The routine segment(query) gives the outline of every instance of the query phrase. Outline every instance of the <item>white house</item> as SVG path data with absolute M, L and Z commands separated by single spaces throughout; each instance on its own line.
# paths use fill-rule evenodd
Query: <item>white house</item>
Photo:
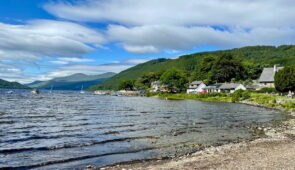
M 246 90 L 246 86 L 245 88 L 244 85 L 240 84 L 221 84 L 223 85 L 217 84 L 213 84 L 215 85 L 210 85 L 204 88 L 204 89 L 207 93 L 216 92 L 226 92 L 233 93 L 237 90 L 242 89 L 242 90 Z
M 208 92 L 206 93 L 220 92 L 220 91 L 219 87 L 222 85 L 218 84 L 215 84 L 213 85 L 209 85 L 204 88 L 204 91 Z
M 219 87 L 219 92 L 226 92 L 233 93 L 237 90 L 246 90 L 246 86 L 245 88 L 244 85 L 240 84 L 224 84 Z
M 150 92 L 162 92 L 160 91 L 165 92 L 167 91 L 165 87 L 165 85 L 161 85 L 160 82 L 161 81 L 155 81 L 151 83 L 151 88 Z
M 264 68 L 262 73 L 259 79 L 258 80 L 259 85 L 262 87 L 269 87 L 273 88 L 275 87 L 274 82 L 274 77 L 276 72 L 284 68 L 285 67 L 277 67 L 275 64 L 273 68 Z
M 187 88 L 187 93 L 190 94 L 194 94 L 202 92 L 206 86 L 202 81 L 195 81 L 190 84 L 188 90 Z

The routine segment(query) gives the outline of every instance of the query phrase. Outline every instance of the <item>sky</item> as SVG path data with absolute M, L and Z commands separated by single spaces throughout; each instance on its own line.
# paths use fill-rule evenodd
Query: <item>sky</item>
M 204 51 L 210 51 L 256 45 L 273 45 L 277 46 L 285 44 L 295 44 L 295 0 L 289 0 L 171 0 L 0 0 L 0 79 L 28 83 L 38 80 L 43 81 L 58 77 L 79 73 L 91 75 L 101 74 L 107 72 L 119 72 L 143 62 L 158 58 L 170 58 L 174 59 L 181 55 Z

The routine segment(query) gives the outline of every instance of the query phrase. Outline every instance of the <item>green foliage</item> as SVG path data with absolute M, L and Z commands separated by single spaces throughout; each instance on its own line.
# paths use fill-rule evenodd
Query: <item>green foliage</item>
M 119 85 L 119 89 L 122 90 L 133 90 L 135 85 L 135 81 L 133 80 L 122 80 Z
M 244 61 L 243 63 L 244 71 L 244 79 L 258 79 L 260 75 L 262 72 L 264 66 L 262 65 L 264 64 L 256 63 L 252 63 L 248 61 Z
M 147 72 L 149 73 L 145 73 L 138 78 L 135 83 L 136 88 L 139 89 L 145 89 L 145 90 L 149 88 L 150 88 L 152 82 L 156 81 L 160 79 L 161 73 L 157 72 L 159 73 L 151 72 Z
M 167 93 L 160 93 L 156 95 L 163 98 L 174 99 L 190 99 L 195 100 L 210 101 L 227 102 L 231 101 L 230 100 L 230 96 L 226 93 L 213 93 L 197 94 L 193 94 L 179 93 L 175 94 Z
M 172 68 L 164 72 L 160 78 L 160 81 L 167 89 L 172 91 L 173 92 L 180 92 L 185 90 L 187 86 L 188 81 L 187 77 L 183 71 L 178 69 Z
M 196 80 L 194 76 L 203 76 L 202 74 L 198 74 L 194 73 L 198 69 L 199 65 L 203 58 L 210 56 L 215 58 L 225 53 L 230 54 L 233 56 L 239 56 L 243 59 L 242 63 L 245 71 L 243 77 L 239 78 L 244 80 L 249 79 L 255 79 L 259 77 L 263 67 L 273 66 L 274 64 L 285 65 L 290 65 L 295 64 L 295 46 L 281 46 L 277 47 L 271 46 L 254 46 L 250 47 L 245 47 L 222 51 L 204 52 L 187 55 L 182 56 L 177 59 L 159 59 L 150 61 L 136 66 L 123 71 L 115 76 L 92 88 L 93 90 L 100 89 L 110 89 L 114 90 L 118 89 L 119 82 L 122 80 L 126 80 L 130 79 L 135 80 L 143 74 L 149 72 L 161 72 L 165 71 L 170 68 L 176 68 L 196 74 L 190 78 L 191 81 Z M 206 81 L 209 82 L 208 78 L 200 77 L 204 80 L 207 79 Z M 215 76 L 210 72 L 209 77 Z
M 240 90 L 236 90 L 232 95 L 231 93 L 231 98 L 233 102 L 236 102 L 248 99 L 250 98 L 250 91 L 246 90 L 244 90 L 238 89 Z
M 295 91 L 295 65 L 291 66 L 288 66 L 283 69 L 279 71 L 275 74 L 275 86 L 278 91 L 282 92 Z
M 195 70 L 191 77 L 191 81 L 198 80 L 207 80 L 208 83 L 210 83 L 212 75 L 211 77 L 211 73 L 213 65 L 214 67 L 215 57 L 209 56 L 205 57 L 199 62 L 199 63 L 196 68 L 196 72 Z
M 0 79 L 0 88 L 11 89 L 28 89 L 30 88 L 26 86 L 16 82 L 10 82 Z
M 278 93 L 278 91 L 274 88 L 263 88 L 257 91 L 255 92 L 260 93 Z
M 239 80 L 243 78 L 244 70 L 242 63 L 242 59 L 232 56 L 234 55 L 228 54 L 222 54 L 216 58 L 213 66 L 211 71 L 213 74 L 211 80 L 217 83 L 230 82 L 232 78 L 235 78 L 235 80 Z
M 242 82 L 244 83 L 241 84 L 246 85 L 244 86 L 250 85 L 254 82 L 252 81 L 254 80 L 248 79 Z
M 193 75 L 192 73 L 191 80 L 201 80 L 206 81 L 206 84 L 216 83 L 231 82 L 238 82 L 242 80 L 251 79 L 257 79 L 259 75 L 260 75 L 262 70 L 262 66 L 258 64 L 253 64 L 249 62 L 244 61 L 243 58 L 235 56 L 229 53 L 225 53 L 215 57 L 209 56 L 202 59 L 197 66 L 196 71 L 194 71 Z
M 295 109 L 295 102 L 283 102 L 279 104 L 281 107 L 289 109 Z

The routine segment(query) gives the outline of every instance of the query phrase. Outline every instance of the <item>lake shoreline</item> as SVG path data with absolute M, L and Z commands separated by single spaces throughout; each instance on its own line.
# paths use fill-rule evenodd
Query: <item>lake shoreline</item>
M 295 157 L 295 112 L 290 109 L 286 109 L 279 107 L 271 107 L 261 104 L 252 102 L 242 101 L 234 103 L 238 103 L 257 107 L 261 107 L 269 109 L 279 110 L 287 114 L 291 117 L 280 123 L 280 126 L 276 127 L 258 127 L 258 130 L 262 131 L 265 135 L 264 137 L 260 137 L 252 140 L 245 140 L 241 142 L 232 142 L 219 146 L 212 146 L 190 154 L 188 155 L 172 158 L 158 159 L 135 161 L 125 162 L 104 167 L 98 169 L 178 169 L 214 169 L 218 168 L 225 169 L 235 169 L 241 167 L 248 169 L 275 168 L 295 168 L 295 162 L 291 159 Z M 86 169 L 96 169 L 90 166 Z M 261 155 L 264 155 L 264 159 L 261 159 Z M 226 103 L 230 101 L 222 101 Z

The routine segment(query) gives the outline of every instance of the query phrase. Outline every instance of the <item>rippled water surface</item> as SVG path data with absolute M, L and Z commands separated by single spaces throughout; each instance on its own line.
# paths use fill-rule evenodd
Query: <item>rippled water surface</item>
M 98 167 L 115 163 L 135 160 L 148 159 L 185 154 L 199 149 L 199 144 L 206 145 L 215 145 L 238 139 L 249 139 L 253 137 L 246 125 L 269 124 L 285 118 L 283 114 L 277 111 L 238 104 L 206 102 L 187 100 L 163 100 L 155 98 L 131 97 L 100 96 L 89 94 L 80 94 L 76 92 L 66 92 L 56 91 L 51 94 L 43 90 L 40 95 L 31 95 L 29 91 L 20 91 L 13 94 L 4 94 L 3 89 L 0 93 L 0 167 L 11 167 L 45 169 L 62 169 L 82 168 L 90 164 Z

